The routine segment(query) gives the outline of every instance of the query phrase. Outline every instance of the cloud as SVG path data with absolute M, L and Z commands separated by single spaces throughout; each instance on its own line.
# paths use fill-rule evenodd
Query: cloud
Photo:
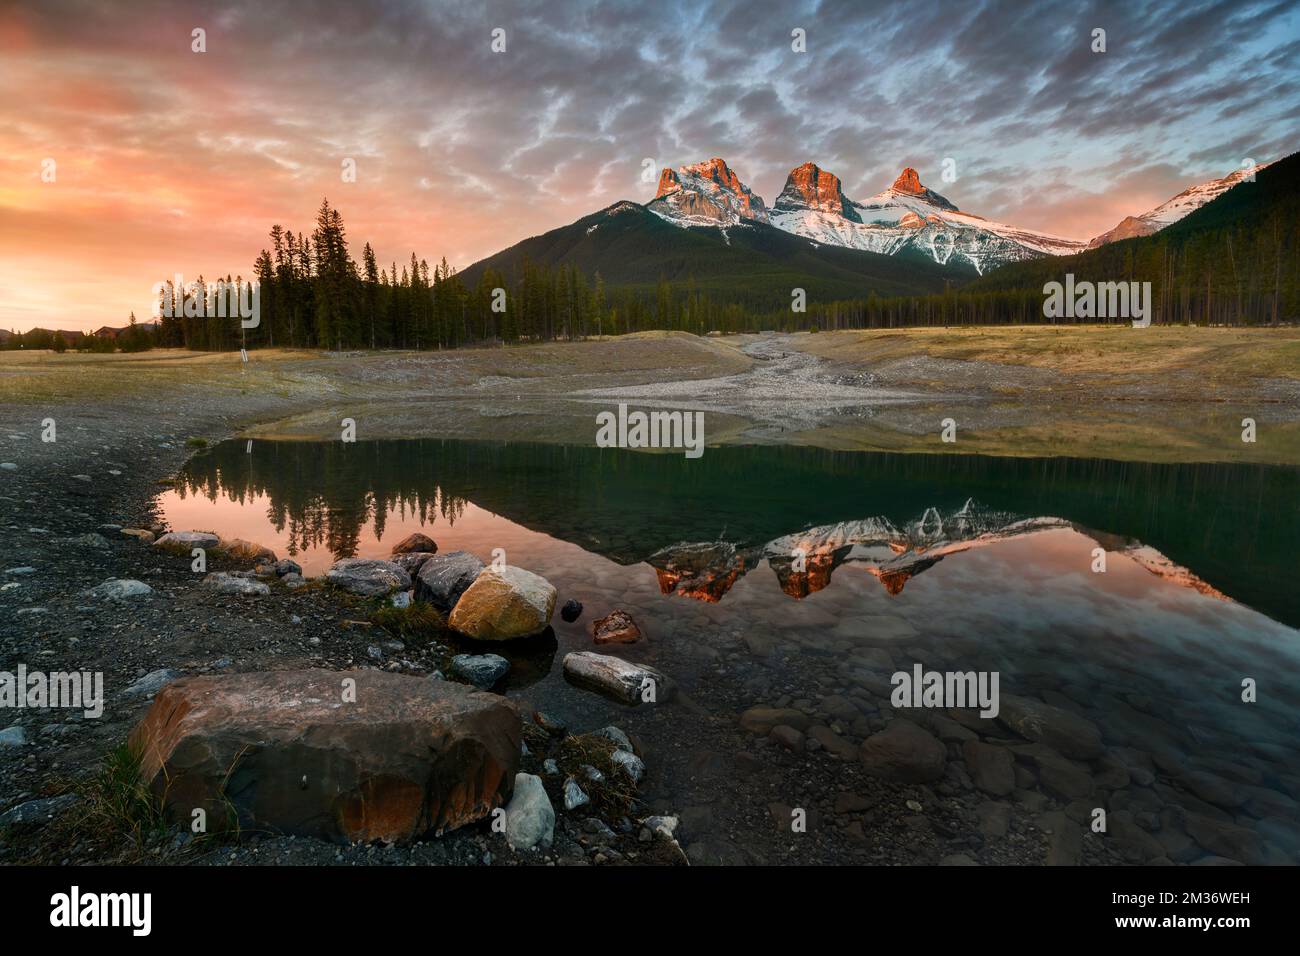
M 49 0 L 0 12 L 0 53 L 6 92 L 0 106 L 0 287 L 64 290 L 0 298 L 0 325 L 96 326 L 147 313 L 152 282 L 171 273 L 247 273 L 272 223 L 307 232 L 323 194 L 342 210 L 355 246 L 371 241 L 381 262 L 447 258 L 460 266 L 621 199 L 649 199 L 652 187 L 640 181 L 642 159 L 673 167 L 720 154 L 765 200 L 774 201 L 790 169 L 810 159 L 841 177 L 848 195 L 861 199 L 888 186 L 905 164 L 972 213 L 1062 234 L 1089 238 L 1195 182 L 1294 148 L 1300 13 L 1288 2 L 1192 0 L 1097 0 L 1042 6 L 1005 1 L 866 3 L 850 0 L 601 3 L 531 0 L 470 5 L 370 0 L 325 6 L 304 0 L 174 3 L 140 0 L 127 6 Z M 957 160 L 958 182 L 937 182 L 945 157 Z M 191 53 L 191 32 L 206 29 L 207 53 Z M 45 157 L 58 161 L 56 183 L 40 182 Z M 1107 52 L 1091 52 L 1091 31 L 1107 30 Z M 345 158 L 357 160 L 357 183 L 341 181 Z M 806 30 L 807 53 L 790 49 L 794 28 Z M 506 30 L 506 53 L 490 49 L 496 28 Z

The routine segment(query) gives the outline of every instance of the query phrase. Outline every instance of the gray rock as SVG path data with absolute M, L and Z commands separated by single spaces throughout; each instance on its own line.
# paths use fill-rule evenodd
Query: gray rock
M 655 701 L 662 701 L 668 697 L 667 679 L 663 673 L 646 665 L 634 664 L 616 657 L 588 652 L 571 652 L 565 656 L 563 663 L 564 676 L 570 681 L 626 703 L 635 705 L 641 703 L 644 695 L 653 691 Z
M 626 752 L 633 753 L 635 749 L 632 744 L 626 733 L 616 726 L 610 725 L 593 732 L 595 735 L 604 737 L 613 741 L 618 749 Z
M 235 575 L 225 572 L 211 572 L 204 577 L 202 584 L 205 588 L 215 591 L 217 594 L 254 597 L 260 597 L 270 595 L 270 588 L 266 583 L 249 578 Z
M 506 808 L 506 840 L 514 850 L 528 849 L 538 845 L 549 846 L 553 839 L 555 814 L 540 777 L 521 772 L 516 774 L 512 798 Z
M 392 555 L 390 559 L 392 563 L 406 571 L 414 580 L 427 561 L 434 556 L 434 552 L 411 552 Z
M 166 684 L 180 677 L 180 672 L 167 668 L 163 668 L 151 672 L 140 678 L 125 689 L 124 695 L 130 697 L 151 697 Z
M 21 747 L 29 743 L 25 729 L 20 725 L 15 724 L 0 732 L 0 749 Z
M 53 543 L 61 546 L 79 548 L 88 548 L 96 550 L 106 550 L 110 547 L 110 543 L 103 535 L 91 532 L 80 535 L 53 539 Z
M 300 565 L 295 561 L 288 558 L 277 560 L 274 565 L 274 569 L 276 574 L 281 577 L 291 574 L 301 575 L 302 569 Z
M 127 601 L 144 597 L 152 593 L 153 589 L 140 581 L 132 579 L 109 579 L 98 585 L 83 592 L 84 596 L 102 600 L 117 601 Z
M 329 583 L 355 594 L 363 596 L 384 596 L 394 591 L 404 590 L 412 585 L 408 573 L 391 562 L 371 559 L 347 558 L 336 562 L 325 574 Z
M 452 660 L 450 669 L 452 673 L 464 679 L 475 686 L 485 690 L 490 688 L 503 678 L 510 669 L 510 662 L 505 658 L 495 654 L 484 654 L 480 655 L 456 655 Z
M 449 613 L 464 592 L 477 578 L 484 568 L 483 562 L 473 555 L 464 551 L 457 551 L 444 554 L 435 554 L 422 563 L 415 584 L 416 598 L 427 602 L 445 613 Z
M 56 797 L 26 801 L 0 814 L 0 830 L 7 829 L 33 828 L 44 825 L 64 810 L 78 802 L 80 798 L 76 794 L 68 793 Z
M 963 755 L 973 781 L 976 787 L 993 796 L 1007 796 L 1013 792 L 1016 784 L 1013 757 L 1006 747 L 986 744 L 976 740 L 967 740 L 963 746 Z
M 153 547 L 188 554 L 193 548 L 214 549 L 221 543 L 218 535 L 206 532 L 182 531 L 168 533 L 161 536 L 153 543 Z
M 639 783 L 645 771 L 645 764 L 641 759 L 631 752 L 617 749 L 610 754 L 611 761 L 624 769 L 635 783 Z
M 590 802 L 590 798 L 571 776 L 565 780 L 563 788 L 565 810 L 571 811 Z

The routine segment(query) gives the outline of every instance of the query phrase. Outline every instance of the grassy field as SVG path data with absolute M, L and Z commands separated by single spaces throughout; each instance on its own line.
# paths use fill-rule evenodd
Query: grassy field
M 913 393 L 915 402 L 882 406 L 870 416 L 829 417 L 813 427 L 756 436 L 747 423 L 749 412 L 712 404 L 709 443 L 778 441 L 835 448 L 1012 455 L 1067 455 L 1150 460 L 1300 462 L 1300 330 L 1077 327 L 998 327 L 796 334 L 776 340 L 781 348 L 803 350 L 824 360 L 826 376 Z M 218 412 L 222 421 L 260 437 L 330 438 L 342 415 L 364 416 L 368 438 L 438 434 L 511 440 L 590 442 L 592 404 L 563 400 L 585 390 L 719 378 L 761 367 L 744 349 L 755 336 L 705 337 L 659 332 L 575 342 L 431 352 L 338 353 L 282 350 L 256 351 L 245 365 L 237 353 L 197 353 L 175 350 L 106 355 L 0 352 L 0 405 L 15 410 L 68 404 L 102 416 L 135 415 L 162 408 L 181 422 Z M 938 445 L 934 424 L 951 412 L 962 422 L 959 443 Z M 1255 445 L 1239 441 L 1242 417 L 1258 418 L 1262 435 Z M 708 400 L 712 385 L 702 385 L 700 399 Z

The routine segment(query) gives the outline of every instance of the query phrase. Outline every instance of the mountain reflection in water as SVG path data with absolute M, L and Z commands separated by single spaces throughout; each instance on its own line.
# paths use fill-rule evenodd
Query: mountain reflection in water
M 971 456 L 833 452 L 816 449 L 761 446 L 713 448 L 701 459 L 572 446 L 413 440 L 354 443 L 254 442 L 251 454 L 243 442 L 227 442 L 195 457 L 161 505 L 175 527 L 205 528 L 249 538 L 296 556 L 309 573 L 318 573 L 339 557 L 388 555 L 381 543 L 394 520 L 406 528 L 464 524 L 477 508 L 625 566 L 647 561 L 654 569 L 660 591 L 716 603 L 746 575 L 766 561 L 785 594 L 799 599 L 824 589 L 841 566 L 861 567 L 894 596 L 914 577 L 951 555 L 1056 528 L 1072 528 L 1093 542 L 1079 553 L 1080 568 L 1090 566 L 1092 546 L 1129 558 L 1153 574 L 1213 597 L 1228 597 L 1293 626 L 1300 623 L 1300 590 L 1292 585 L 1294 542 L 1300 539 L 1300 469 L 1271 466 L 1208 464 L 1173 465 L 1072 459 L 1014 459 Z

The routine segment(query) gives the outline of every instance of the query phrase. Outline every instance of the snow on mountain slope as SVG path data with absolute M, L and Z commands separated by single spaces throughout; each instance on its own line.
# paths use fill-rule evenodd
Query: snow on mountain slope
M 844 196 L 838 178 L 808 162 L 792 171 L 769 217 L 773 226 L 817 241 L 893 255 L 910 249 L 942 264 L 965 264 L 981 274 L 1007 262 L 1080 251 L 1085 243 L 987 220 L 961 211 L 942 195 L 922 185 L 914 168 L 905 168 L 890 188 L 860 203 Z
M 1095 248 L 1113 241 L 1152 234 L 1182 219 L 1194 211 L 1240 183 L 1252 172 L 1256 173 L 1271 164 L 1262 164 L 1249 169 L 1239 169 L 1224 177 L 1192 186 L 1141 216 L 1129 216 L 1113 229 L 1096 237 L 1088 243 L 1088 248 Z
M 739 224 L 743 220 L 768 222 L 768 214 L 762 199 L 753 193 L 719 157 L 706 162 L 680 167 L 675 171 L 667 167 L 662 171 L 656 196 L 645 208 L 678 226 L 727 226 Z

